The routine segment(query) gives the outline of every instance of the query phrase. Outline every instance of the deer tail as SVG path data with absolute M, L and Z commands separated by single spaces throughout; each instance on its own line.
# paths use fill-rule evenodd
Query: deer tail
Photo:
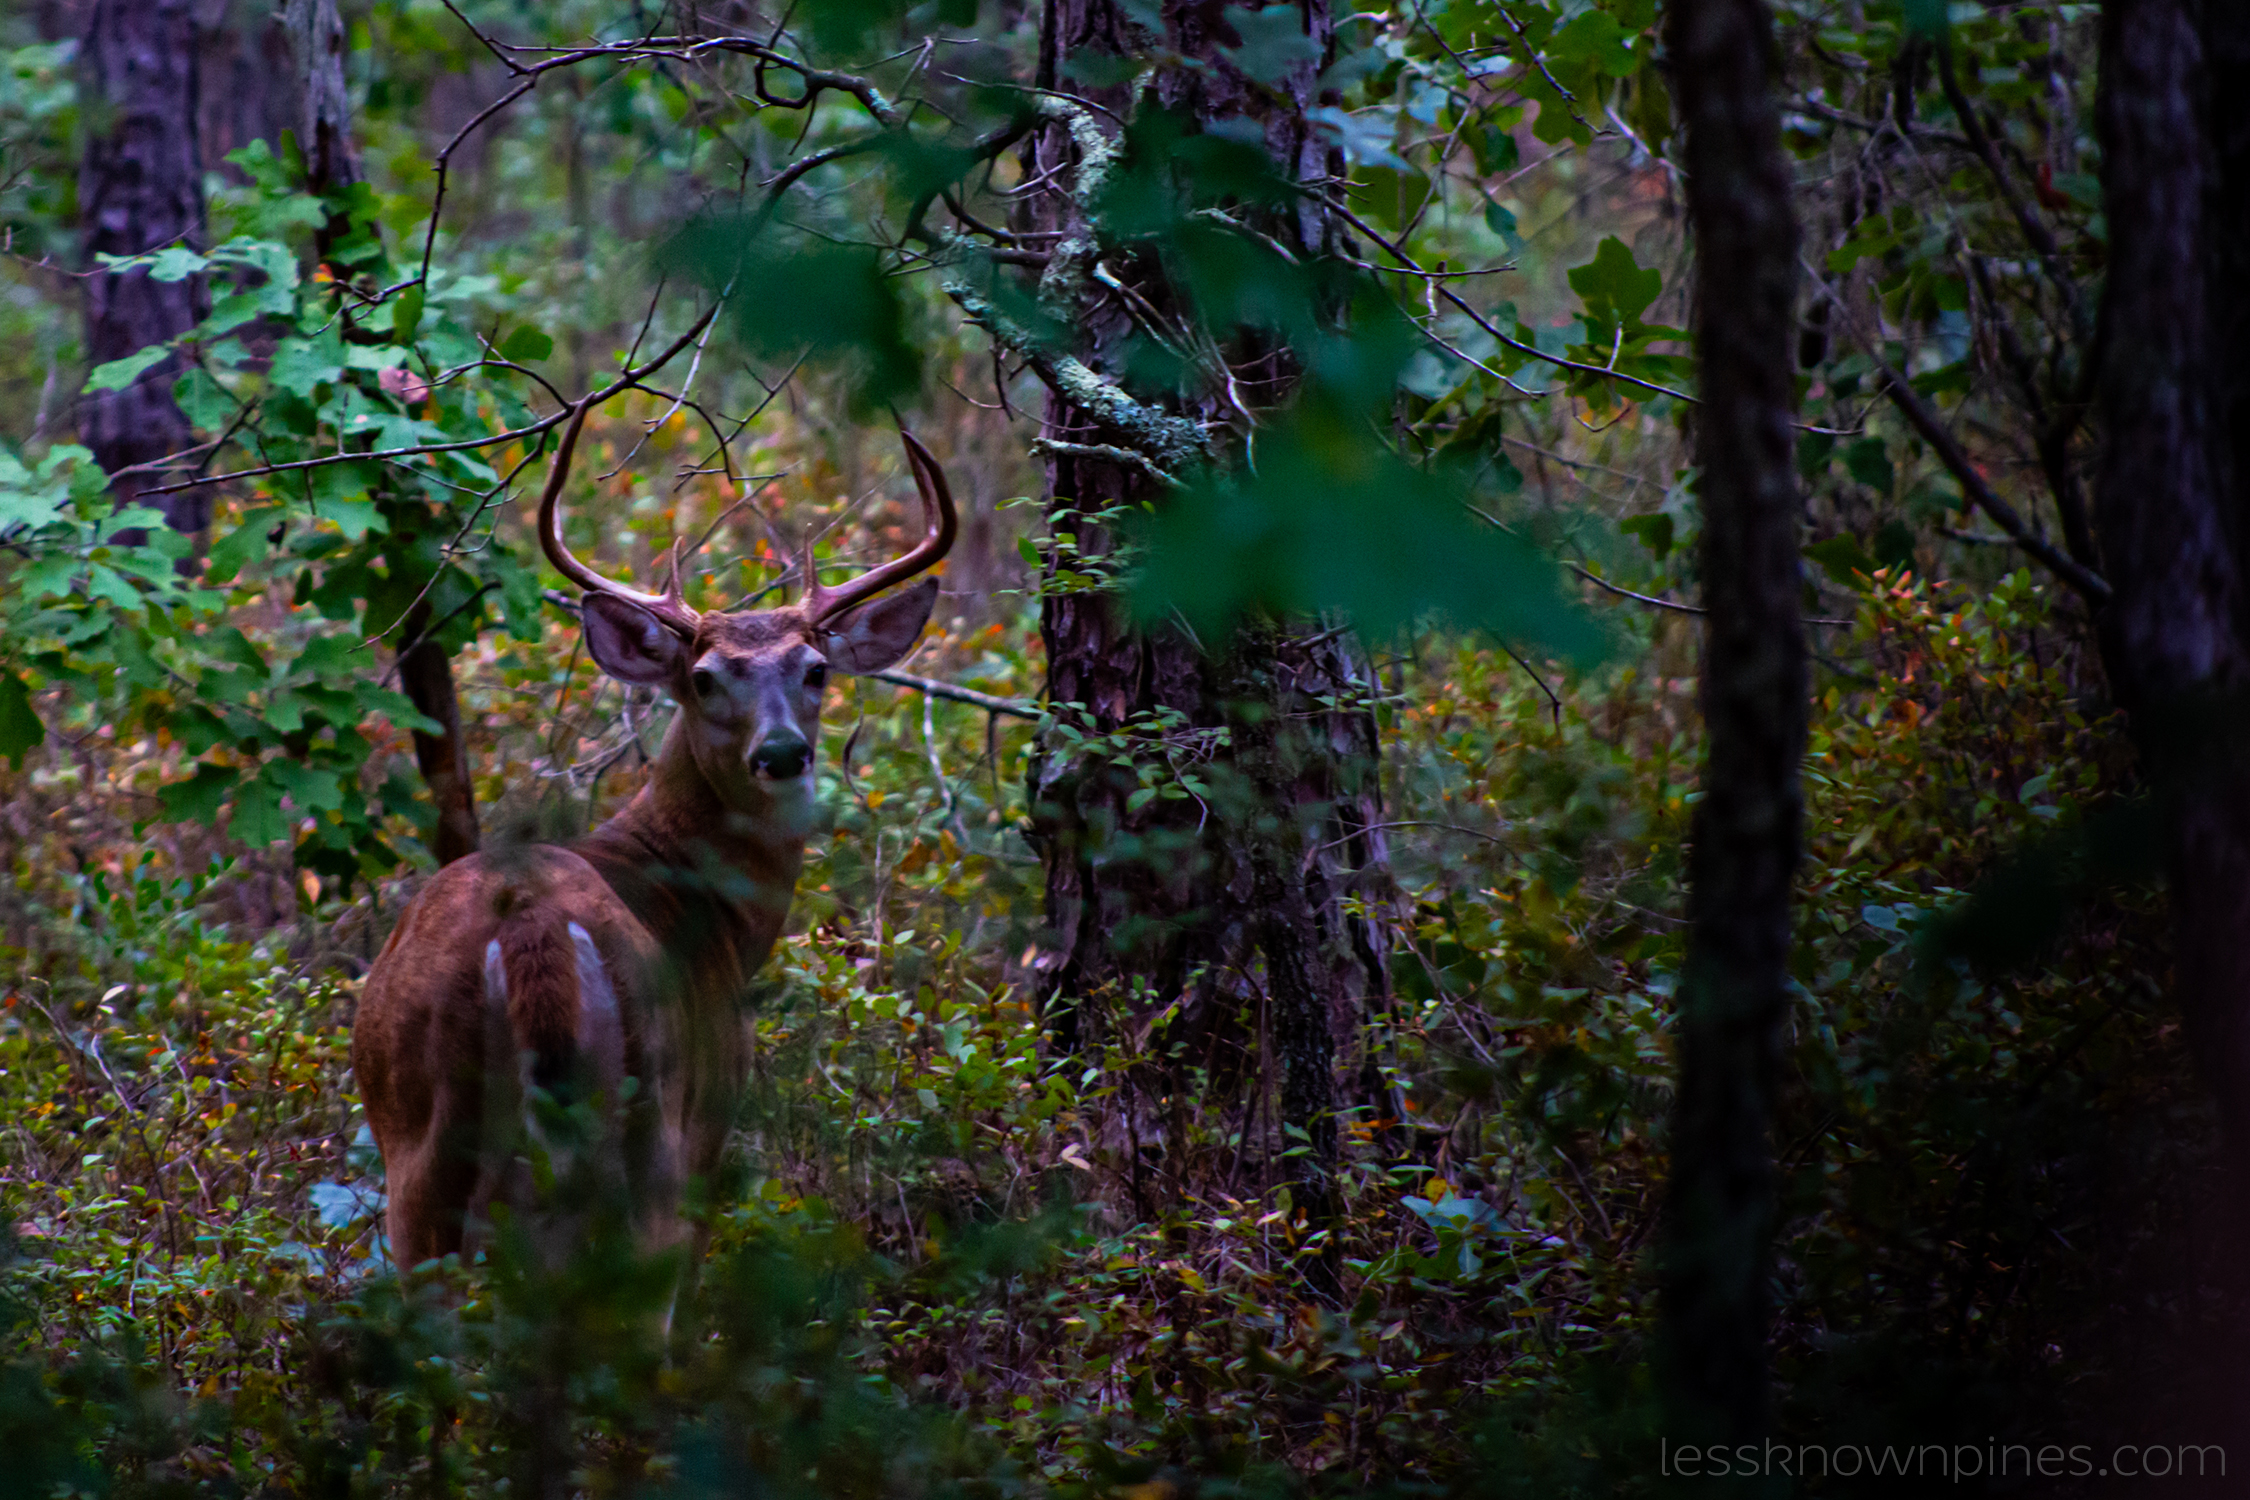
M 486 946 L 485 975 L 488 1002 L 504 1011 L 509 1039 L 518 1058 L 527 1062 L 527 1082 L 551 1091 L 570 1077 L 578 1055 L 579 1013 L 582 1001 L 579 955 L 572 936 L 582 928 L 525 912 L 504 918 L 497 934 Z

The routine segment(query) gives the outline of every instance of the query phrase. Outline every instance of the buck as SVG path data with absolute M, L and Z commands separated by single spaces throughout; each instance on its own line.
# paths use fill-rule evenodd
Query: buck
M 911 434 L 901 433 L 921 500 L 926 535 L 908 553 L 834 588 L 822 586 L 807 549 L 800 600 L 776 609 L 700 614 L 682 599 L 677 547 L 666 592 L 653 595 L 601 577 L 563 544 L 558 501 L 591 398 L 572 411 L 540 501 L 538 535 L 552 565 L 584 591 L 580 615 L 587 652 L 611 678 L 667 691 L 678 707 L 643 787 L 617 815 L 569 846 L 527 845 L 469 856 L 438 871 L 410 903 L 366 979 L 353 1036 L 352 1063 L 388 1180 L 387 1230 L 394 1263 L 409 1267 L 480 1243 L 496 1202 L 527 1212 L 536 1197 L 529 1140 L 540 1133 L 534 1087 L 590 1103 L 606 1125 L 591 1148 L 603 1181 L 622 1188 L 636 1241 L 651 1251 L 679 1245 L 690 1235 L 679 1214 L 683 1187 L 717 1168 L 748 1068 L 741 1020 L 749 984 L 785 924 L 815 813 L 813 772 L 824 686 L 830 672 L 865 673 L 893 666 L 918 640 L 939 591 L 934 578 L 885 592 L 935 565 L 952 546 L 958 519 L 941 470 Z

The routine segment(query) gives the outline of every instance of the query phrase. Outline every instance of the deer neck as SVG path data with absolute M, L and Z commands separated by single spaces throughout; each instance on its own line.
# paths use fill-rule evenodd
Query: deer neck
M 747 809 L 724 801 L 701 771 L 686 741 L 685 715 L 675 715 L 645 785 L 626 807 L 574 846 L 598 869 L 649 930 L 669 959 L 683 966 L 698 988 L 738 994 L 745 989 L 786 922 L 813 813 L 811 777 L 777 795 L 754 787 L 767 803 Z

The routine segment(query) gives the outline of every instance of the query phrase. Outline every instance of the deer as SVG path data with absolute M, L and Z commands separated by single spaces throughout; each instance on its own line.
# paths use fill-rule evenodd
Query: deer
M 814 771 L 825 685 L 831 673 L 866 674 L 896 665 L 921 637 L 940 588 L 926 573 L 951 549 L 959 522 L 943 471 L 909 431 L 899 429 L 921 501 L 924 535 L 907 553 L 833 587 L 822 584 L 808 544 L 800 556 L 801 596 L 782 607 L 701 613 L 684 602 L 677 543 L 664 593 L 647 593 L 601 576 L 564 546 L 559 500 L 593 396 L 571 412 L 539 502 L 537 535 L 551 565 L 579 589 L 583 646 L 609 678 L 666 692 L 677 707 L 642 787 L 617 814 L 569 844 L 527 844 L 468 855 L 435 872 L 406 907 L 364 982 L 353 1030 L 351 1062 L 388 1183 L 386 1230 L 392 1263 L 402 1269 L 480 1248 L 493 1232 L 493 1210 L 546 1217 L 542 1248 L 551 1260 L 568 1252 L 569 1211 L 544 1204 L 532 1143 L 542 1137 L 540 1100 L 589 1101 L 603 1123 L 581 1163 L 622 1195 L 634 1244 L 642 1253 L 692 1252 L 696 1232 L 682 1216 L 683 1193 L 719 1168 L 750 1063 L 743 1025 L 752 982 L 784 929 L 815 817 Z

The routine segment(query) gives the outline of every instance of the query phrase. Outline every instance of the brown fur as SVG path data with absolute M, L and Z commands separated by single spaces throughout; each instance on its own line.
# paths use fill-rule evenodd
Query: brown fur
M 403 1267 L 472 1247 L 494 1202 L 529 1208 L 522 1059 L 529 1054 L 529 1081 L 551 1090 L 580 1079 L 613 1109 L 611 1145 L 643 1244 L 656 1249 L 683 1238 L 677 1203 L 687 1179 L 711 1175 L 720 1160 L 746 1070 L 742 1002 L 787 918 L 809 825 L 810 767 L 786 784 L 752 773 L 750 755 L 770 736 L 787 734 L 817 745 L 820 692 L 812 667 L 870 671 L 902 656 L 925 621 L 936 590 L 929 581 L 859 608 L 820 631 L 796 608 L 702 619 L 691 642 L 639 631 L 637 615 L 589 610 L 588 643 L 611 674 L 667 686 L 680 706 L 646 785 L 620 814 L 569 847 L 530 846 L 469 856 L 436 873 L 409 906 L 368 977 L 354 1033 L 353 1062 L 368 1118 L 389 1174 L 388 1230 L 394 1261 Z M 589 996 L 573 923 L 589 936 L 601 980 Z M 497 940 L 506 1001 L 498 1007 L 487 974 L 489 945 Z M 615 1109 L 627 1074 L 641 1082 L 628 1109 Z M 616 1015 L 605 1023 L 594 1000 L 613 991 Z
M 580 999 L 576 952 L 564 922 L 533 907 L 519 906 L 502 914 L 497 936 L 505 981 L 506 1014 L 511 1036 L 519 1049 L 533 1055 L 532 1077 L 543 1087 L 553 1089 L 567 1074 L 576 1058 Z M 503 901 L 516 893 L 504 887 Z

